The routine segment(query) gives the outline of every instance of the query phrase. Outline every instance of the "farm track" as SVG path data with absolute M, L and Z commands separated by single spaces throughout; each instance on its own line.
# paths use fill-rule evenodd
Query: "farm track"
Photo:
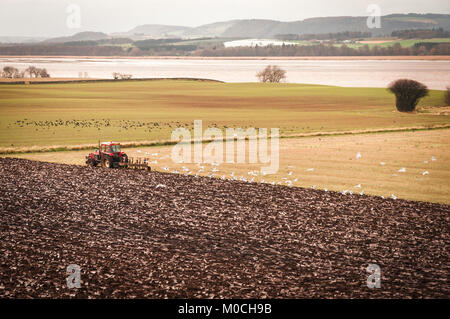
M 0 268 L 0 297 L 5 298 L 112 298 L 187 298 L 261 298 L 265 297 L 280 298 L 363 298 L 448 298 L 450 294 L 448 255 L 450 206 L 437 204 L 354 195 L 343 195 L 339 193 L 171 174 L 125 170 L 108 170 L 7 158 L 0 160 L 0 253 L 2 257 Z M 66 286 L 66 266 L 77 263 L 81 268 L 82 288 L 69 290 Z M 366 268 L 370 262 L 381 266 L 382 280 L 381 289 L 368 289 Z

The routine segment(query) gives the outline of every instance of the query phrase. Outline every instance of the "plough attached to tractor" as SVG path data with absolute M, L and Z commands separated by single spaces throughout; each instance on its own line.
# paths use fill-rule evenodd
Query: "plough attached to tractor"
M 112 142 L 106 142 L 100 143 L 99 141 L 99 148 L 93 152 L 86 156 L 86 164 L 90 166 L 95 167 L 99 165 L 106 168 L 118 168 L 141 169 L 151 171 L 151 167 L 149 165 L 149 158 L 129 158 L 126 153 L 121 151 L 120 143 Z

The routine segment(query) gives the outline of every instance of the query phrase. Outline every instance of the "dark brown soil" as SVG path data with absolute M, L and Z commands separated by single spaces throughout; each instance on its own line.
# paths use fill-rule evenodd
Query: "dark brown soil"
M 105 298 L 115 297 L 174 298 L 194 297 L 211 298 L 310 298 L 314 297 L 337 298 L 395 298 L 450 297 L 448 248 L 450 206 L 304 189 L 151 172 L 124 170 L 111 170 L 36 162 L 16 159 L 0 159 L 0 298 L 50 297 Z M 66 285 L 66 266 L 77 263 L 81 268 L 82 289 L 69 289 Z M 376 263 L 382 268 L 381 289 L 369 289 L 365 283 L 369 274 L 365 270 L 369 263 Z

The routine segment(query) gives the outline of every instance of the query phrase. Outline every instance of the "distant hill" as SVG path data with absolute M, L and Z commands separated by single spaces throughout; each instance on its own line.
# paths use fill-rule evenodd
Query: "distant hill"
M 277 35 L 292 35 L 333 33 L 349 31 L 354 32 L 371 32 L 373 36 L 390 36 L 393 31 L 416 29 L 425 29 L 442 28 L 450 32 L 450 14 L 394 14 L 381 17 L 381 29 L 368 29 L 367 24 L 367 17 L 352 17 L 348 16 L 336 17 L 321 17 L 289 22 L 259 19 L 247 19 L 223 21 L 194 27 L 153 24 L 140 25 L 126 32 L 113 33 L 109 35 L 101 32 L 81 32 L 70 36 L 47 39 L 26 37 L 0 37 L 0 43 L 30 43 L 34 42 L 53 43 L 96 41 L 114 38 L 129 38 L 133 40 L 160 39 L 174 38 L 189 39 L 208 37 L 215 38 L 273 38 Z
M 276 21 L 272 20 L 266 20 L 254 19 L 252 20 L 243 20 L 237 21 L 220 35 L 221 37 L 234 38 L 244 37 L 249 38 L 265 38 L 274 36 L 276 34 L 280 34 L 279 30 L 284 33 L 283 25 L 289 24 L 285 22 Z
M 96 32 L 86 31 L 88 32 L 83 32 L 77 33 L 71 36 L 64 37 L 60 37 L 48 39 L 42 42 L 49 43 L 63 43 L 67 42 L 88 41 L 96 41 L 110 38 L 111 37 L 106 34 L 101 32 Z
M 440 14 L 395 14 L 382 17 L 381 29 L 369 29 L 367 26 L 367 17 L 332 17 L 312 18 L 299 21 L 289 22 L 284 22 L 272 20 L 251 19 L 241 20 L 234 20 L 210 24 L 197 27 L 170 26 L 158 25 L 145 25 L 139 26 L 123 34 L 131 37 L 136 36 L 156 38 L 192 38 L 204 36 L 213 37 L 238 38 L 271 38 L 278 34 L 308 34 L 331 33 L 349 31 L 371 32 L 375 36 L 389 35 L 394 31 L 409 29 L 429 29 L 441 27 L 446 30 L 450 30 L 450 15 Z
M 236 23 L 239 21 L 235 20 L 232 20 L 230 21 L 220 22 L 204 25 L 197 27 L 190 27 L 166 25 L 150 24 L 138 26 L 127 32 L 113 34 L 114 37 L 121 36 L 125 36 L 137 40 L 149 38 L 190 38 L 211 37 L 215 37 L 219 36 L 225 32 Z
M 228 30 L 238 23 L 241 20 L 230 20 L 230 21 L 211 23 L 213 24 L 208 24 L 197 27 L 190 30 L 191 37 L 217 37 L 221 36 Z
M 193 28 L 180 26 L 162 25 L 158 25 L 148 24 L 144 25 L 138 26 L 129 31 L 123 34 L 129 36 L 134 37 L 144 36 L 164 38 L 179 38 L 184 36 L 184 34 L 189 32 Z

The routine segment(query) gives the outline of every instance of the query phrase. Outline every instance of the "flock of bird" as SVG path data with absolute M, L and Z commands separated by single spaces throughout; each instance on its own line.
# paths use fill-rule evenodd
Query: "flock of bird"
M 144 129 L 149 132 L 153 130 L 160 130 L 164 128 L 172 129 L 179 127 L 183 127 L 188 128 L 192 127 L 192 124 L 177 122 L 178 121 L 168 122 L 138 121 L 132 120 L 122 120 L 100 119 L 77 120 L 79 119 L 65 120 L 60 119 L 54 120 L 45 120 L 39 121 L 26 119 L 16 121 L 7 125 L 8 128 L 18 127 L 22 128 L 27 127 L 33 127 L 37 130 L 48 130 L 54 128 L 60 128 L 62 127 L 75 129 L 88 128 L 95 128 L 99 130 L 107 128 L 115 128 L 119 129 L 119 133 L 122 130 Z
M 118 132 L 142 129 L 146 132 L 151 132 L 157 130 L 174 130 L 178 128 L 184 128 L 192 130 L 195 125 L 191 122 L 169 121 L 165 122 L 161 121 L 119 120 L 107 119 L 77 119 L 65 120 L 61 119 L 51 120 L 32 120 L 25 118 L 8 124 L 6 128 L 35 128 L 36 131 L 42 130 L 41 131 L 59 128 L 65 128 L 78 129 L 93 128 L 99 131 L 103 129 L 112 128 L 117 129 Z M 220 126 L 216 123 L 208 123 L 209 127 L 226 129 L 230 127 L 225 125 Z M 243 130 L 251 126 L 244 126 L 240 128 L 235 128 Z
M 36 130 L 41 129 L 48 129 L 62 127 L 75 128 L 95 128 L 99 129 L 113 127 L 121 130 L 144 129 L 149 132 L 153 130 L 157 130 L 183 127 L 192 129 L 193 123 L 183 123 L 178 121 L 168 122 L 161 122 L 125 120 L 98 119 L 80 120 L 73 119 L 71 120 L 65 120 L 59 119 L 55 120 L 33 121 L 26 118 L 7 125 L 8 128 L 14 127 L 35 127 Z M 205 175 L 212 178 L 217 177 L 222 179 L 237 180 L 251 183 L 257 182 L 256 177 L 266 175 L 255 170 L 247 172 L 247 176 L 236 176 L 233 170 L 230 174 L 220 174 L 219 164 L 213 163 L 209 171 L 202 164 L 197 164 L 197 170 L 195 171 L 183 166 L 181 167 L 181 171 L 167 167 L 162 167 L 162 170 L 173 173 L 198 176 Z M 261 183 L 268 183 L 274 185 L 282 185 L 293 186 L 293 183 L 298 182 L 298 178 L 292 178 L 293 172 L 293 166 L 288 166 L 288 170 L 287 177 L 282 177 L 280 181 L 266 181 L 265 178 L 259 181 Z M 356 191 L 346 189 L 341 191 L 342 194 L 356 194 L 365 195 L 361 183 L 353 187 Z M 401 166 L 393 176 L 398 176 L 398 173 L 406 173 L 406 168 Z M 361 152 L 357 152 L 355 159 L 359 161 L 362 157 Z M 314 172 L 315 168 L 305 168 L 305 173 Z M 424 163 L 427 164 L 431 161 L 436 161 L 436 157 L 432 156 L 430 160 L 425 160 Z M 158 165 L 158 160 L 154 159 L 149 163 L 153 165 Z M 422 176 L 429 175 L 429 171 L 423 171 Z M 391 194 L 391 199 L 397 199 L 397 195 Z M 160 160 L 166 159 L 170 156 L 167 155 L 160 158 Z M 380 166 L 385 166 L 387 162 L 380 162 Z M 151 156 L 155 157 L 160 154 L 154 152 Z M 209 124 L 215 127 L 219 127 L 215 123 Z M 311 188 L 315 189 L 317 185 L 312 185 Z M 147 151 L 145 155 L 151 155 Z M 329 191 L 326 187 L 323 191 Z M 139 149 L 137 152 L 142 153 Z
M 166 166 L 161 166 L 161 169 L 166 172 L 177 174 L 190 175 L 197 177 L 203 175 L 212 178 L 220 178 L 223 180 L 230 180 L 241 181 L 251 183 L 255 182 L 271 184 L 272 185 L 286 185 L 290 187 L 294 186 L 293 183 L 298 182 L 299 178 L 297 177 L 293 178 L 294 172 L 294 166 L 290 165 L 287 166 L 288 171 L 286 177 L 282 177 L 280 181 L 267 181 L 263 179 L 259 181 L 254 179 L 259 176 L 262 177 L 267 175 L 257 170 L 252 170 L 247 172 L 247 176 L 237 176 L 234 171 L 228 174 L 222 174 L 219 168 L 220 164 L 214 163 L 210 163 L 210 167 L 209 169 L 204 165 L 196 163 L 196 169 L 191 169 L 182 165 L 180 169 L 172 169 Z M 352 187 L 354 190 L 345 189 L 340 192 L 344 195 L 351 195 L 355 194 L 364 195 L 365 193 L 364 189 L 362 189 L 362 184 L 358 184 Z M 431 161 L 437 161 L 436 157 L 432 156 L 430 160 L 423 160 L 426 165 Z M 304 169 L 305 173 L 314 172 L 315 168 L 312 167 Z M 396 171 L 399 173 L 406 173 L 406 167 L 402 167 Z M 147 152 L 144 154 L 157 157 L 161 154 L 158 153 L 151 153 Z M 356 160 L 362 159 L 362 155 L 359 151 L 356 155 Z M 159 158 L 159 160 L 164 160 L 169 158 L 169 155 L 164 155 Z M 158 159 L 155 159 L 150 162 L 153 166 L 158 164 Z M 399 198 L 395 194 L 391 194 L 390 198 L 395 199 Z M 429 175 L 429 171 L 424 171 L 421 176 Z M 380 162 L 380 166 L 385 166 L 387 162 Z M 311 188 L 316 190 L 316 185 L 312 185 Z M 328 192 L 328 188 L 324 188 L 324 192 Z M 142 153 L 142 151 L 138 149 L 137 153 Z M 395 172 L 392 176 L 399 176 Z M 385 198 L 385 195 L 380 197 Z

